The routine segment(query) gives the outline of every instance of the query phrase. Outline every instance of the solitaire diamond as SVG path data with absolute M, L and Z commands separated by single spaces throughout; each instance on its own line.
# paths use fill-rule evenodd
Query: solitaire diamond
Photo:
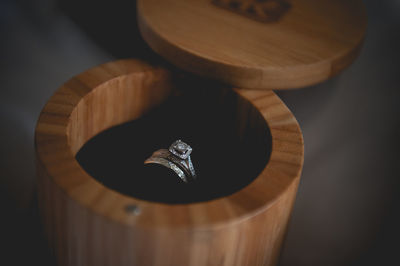
M 191 153 L 192 152 L 192 148 L 187 144 L 184 142 L 180 140 L 176 140 L 169 148 L 169 151 L 176 156 L 182 159 L 187 159 Z

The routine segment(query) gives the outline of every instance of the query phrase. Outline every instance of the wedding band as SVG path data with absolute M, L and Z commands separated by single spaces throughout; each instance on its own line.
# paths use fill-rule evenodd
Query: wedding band
M 145 160 L 144 164 L 159 164 L 164 166 L 174 171 L 179 177 L 183 182 L 188 182 L 192 181 L 196 178 L 196 174 L 194 168 L 190 155 L 193 149 L 187 144 L 180 140 L 178 140 L 170 145 L 169 149 L 161 149 L 154 152 L 151 157 Z

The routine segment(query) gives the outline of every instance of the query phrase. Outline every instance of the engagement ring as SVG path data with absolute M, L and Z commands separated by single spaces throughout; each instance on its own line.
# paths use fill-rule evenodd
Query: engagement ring
M 171 169 L 179 176 L 182 181 L 187 182 L 193 181 L 196 177 L 195 171 L 191 159 L 190 155 L 193 149 L 187 144 L 180 140 L 173 142 L 167 151 L 167 149 L 161 149 L 154 152 L 151 157 L 145 160 L 144 164 L 159 164 Z

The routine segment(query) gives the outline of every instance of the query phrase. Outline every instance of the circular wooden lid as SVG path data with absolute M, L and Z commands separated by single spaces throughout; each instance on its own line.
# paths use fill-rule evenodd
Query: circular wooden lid
M 308 86 L 328 79 L 349 65 L 356 57 L 360 49 L 366 27 L 366 12 L 361 0 L 204 0 L 138 0 L 138 14 L 139 26 L 143 37 L 155 51 L 180 68 L 204 76 L 213 78 L 240 87 L 264 89 L 287 89 Z

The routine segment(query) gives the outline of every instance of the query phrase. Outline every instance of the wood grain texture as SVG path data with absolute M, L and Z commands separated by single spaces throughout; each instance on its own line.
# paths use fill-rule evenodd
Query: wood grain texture
M 363 40 L 366 27 L 366 15 L 365 8 L 361 0 L 266 0 L 260 1 L 246 0 L 138 0 L 138 20 L 141 34 L 153 50 L 180 68 L 200 75 L 216 79 L 238 87 L 261 89 L 288 89 L 304 87 L 321 82 L 335 75 L 345 68 L 357 57 Z
M 211 265 L 242 266 L 275 265 L 297 189 L 303 162 L 303 141 L 300 129 L 295 119 L 288 109 L 272 91 L 236 90 L 242 100 L 238 104 L 238 108 L 245 108 L 244 102 L 251 102 L 260 112 L 271 130 L 272 140 L 272 151 L 270 160 L 259 176 L 250 184 L 241 190 L 229 196 L 210 201 L 191 204 L 164 204 L 140 200 L 123 195 L 102 185 L 84 171 L 75 158 L 75 154 L 86 141 L 101 131 L 121 123 L 137 118 L 166 99 L 175 88 L 167 71 L 136 60 L 120 60 L 96 67 L 71 79 L 58 89 L 45 106 L 37 123 L 35 141 L 37 161 L 39 201 L 44 224 L 50 245 L 54 251 L 59 265 L 83 266 L 94 265 L 109 265 L 198 266 Z M 251 117 L 243 110 L 240 118 L 245 123 L 251 123 Z M 129 206 L 136 206 L 141 212 L 136 214 L 126 211 Z

